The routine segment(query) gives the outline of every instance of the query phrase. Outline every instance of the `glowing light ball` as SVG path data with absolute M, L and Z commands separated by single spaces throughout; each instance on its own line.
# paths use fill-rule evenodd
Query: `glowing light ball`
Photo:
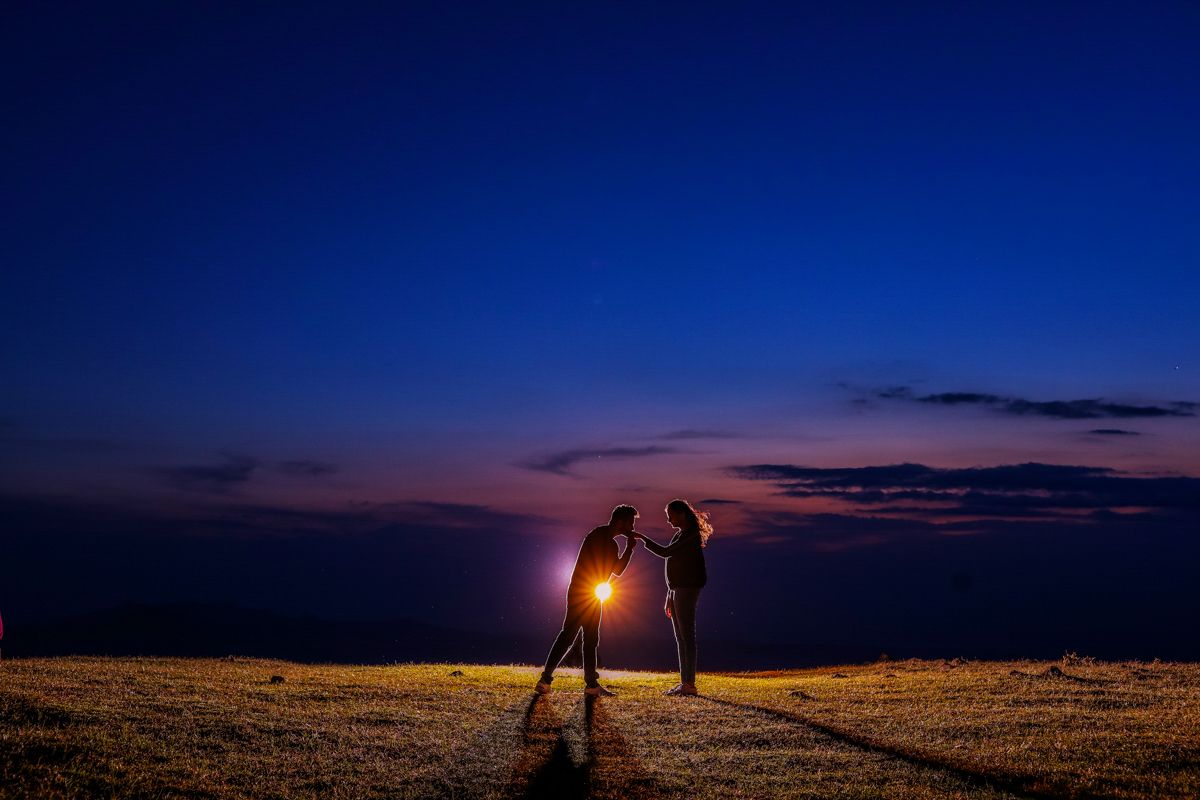
M 612 589 L 609 583 L 605 582 L 597 585 L 595 588 L 595 595 L 599 600 L 604 601 L 610 598 L 612 593 Z

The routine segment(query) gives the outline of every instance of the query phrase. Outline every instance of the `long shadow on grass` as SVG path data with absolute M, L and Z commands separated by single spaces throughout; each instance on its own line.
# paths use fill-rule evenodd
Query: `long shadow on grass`
M 592 798 L 603 800 L 610 798 L 636 798 L 640 800 L 650 800 L 660 796 L 654 785 L 654 781 L 646 773 L 640 762 L 610 719 L 601 699 L 587 694 L 585 698 L 585 715 L 589 761 L 589 774 Z
M 563 736 L 563 724 L 547 696 L 535 694 L 530 702 L 524 718 L 523 730 L 524 734 L 523 749 L 514 767 L 507 796 L 524 800 L 581 800 L 589 795 L 588 766 L 576 766 L 571 759 L 568 745 Z
M 569 747 L 563 735 L 563 723 L 547 697 L 536 694 L 531 700 L 524 718 L 524 739 L 522 752 L 513 770 L 507 795 L 522 800 L 582 800 L 587 797 L 602 800 L 632 798 L 636 800 L 656 800 L 659 796 L 653 782 L 610 719 L 601 699 L 588 695 L 584 699 L 587 757 L 585 764 L 576 765 L 571 758 Z
M 973 769 L 908 748 L 898 747 L 873 741 L 849 731 L 782 710 L 703 696 L 709 702 L 759 713 L 817 730 L 838 741 L 869 751 L 899 758 L 916 765 L 937 769 L 951 774 L 973 786 L 1003 790 L 1017 796 L 1039 800 L 1100 800 L 1103 796 L 1073 787 L 1066 781 L 998 771 Z

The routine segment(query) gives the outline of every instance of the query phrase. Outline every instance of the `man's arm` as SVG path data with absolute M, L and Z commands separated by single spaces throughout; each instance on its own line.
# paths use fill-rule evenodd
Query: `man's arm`
M 618 559 L 614 566 L 612 573 L 613 576 L 620 577 L 627 567 L 630 561 L 638 540 L 632 536 L 627 536 L 625 549 Z

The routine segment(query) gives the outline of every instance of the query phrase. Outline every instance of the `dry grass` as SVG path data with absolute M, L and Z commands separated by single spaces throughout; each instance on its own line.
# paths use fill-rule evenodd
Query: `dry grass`
M 778 711 L 862 742 L 995 778 L 1034 793 L 1064 796 L 1094 796 L 1127 798 L 1200 797 L 1200 664 L 1093 663 L 1088 659 L 1063 662 L 955 663 L 914 661 L 868 666 L 715 678 L 707 684 L 707 693 L 733 701 Z
M 1008 797 L 987 784 L 1005 780 L 1029 794 L 1059 796 L 1200 797 L 1198 720 L 1200 669 L 1189 665 L 1060 665 L 1069 678 L 1010 677 L 1010 668 L 1041 675 L 1049 664 L 969 664 L 942 671 L 931 662 L 883 665 L 822 670 L 742 676 L 701 676 L 700 687 L 710 699 L 662 697 L 674 676 L 615 672 L 607 683 L 620 697 L 585 701 L 577 674 L 564 673 L 551 697 L 535 699 L 530 689 L 536 673 L 532 668 L 429 665 L 382 667 L 310 666 L 258 660 L 70 659 L 9 661 L 0 664 L 0 798 L 108 797 L 269 798 L 336 797 L 846 797 Z
M 255 660 L 241 661 L 118 659 L 56 659 L 6 662 L 0 672 L 3 689 L 0 694 L 2 794 L 8 797 L 319 797 L 437 796 L 456 773 L 456 754 L 489 725 L 495 725 L 527 687 L 528 679 L 506 670 L 472 668 L 470 674 L 450 679 L 444 666 L 377 668 L 303 665 Z M 284 683 L 270 683 L 272 674 L 286 678 Z

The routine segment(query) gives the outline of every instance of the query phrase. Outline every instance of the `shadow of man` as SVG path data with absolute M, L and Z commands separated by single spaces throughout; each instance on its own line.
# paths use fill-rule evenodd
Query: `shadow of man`
M 581 799 L 588 797 L 589 791 L 587 765 L 577 765 L 572 761 L 568 745 L 563 736 L 563 724 L 548 696 L 534 694 L 524 715 L 522 752 L 514 766 L 507 793 L 509 797 L 527 800 Z
M 655 800 L 660 797 L 654 783 L 611 720 L 601 698 L 589 695 L 584 696 L 584 720 L 587 758 L 580 766 L 572 761 L 569 747 L 563 735 L 563 723 L 546 695 L 534 695 L 525 714 L 523 750 L 513 770 L 508 796 L 525 800 L 536 798 L 595 798 L 599 800 L 634 798 L 638 800 Z
M 652 779 L 646 773 L 640 761 L 631 749 L 609 716 L 604 699 L 592 696 L 585 696 L 585 719 L 591 798 L 656 798 L 660 796 Z

